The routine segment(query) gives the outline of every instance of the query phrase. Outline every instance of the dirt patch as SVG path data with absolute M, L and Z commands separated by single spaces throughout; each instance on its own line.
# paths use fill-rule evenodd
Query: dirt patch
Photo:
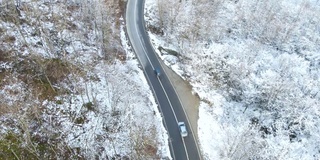
M 199 109 L 200 100 L 198 96 L 192 94 L 192 89 L 191 85 L 182 79 L 182 78 L 169 68 L 163 64 L 162 64 L 168 77 L 173 85 L 179 97 L 189 120 L 192 126 L 191 127 L 196 136 L 197 134 L 198 136 L 197 131 L 198 126 L 197 124 L 199 117 L 199 112 L 198 107 Z
M 160 28 L 152 25 L 148 25 L 147 27 L 150 32 L 160 36 L 163 36 L 164 34 L 163 30 Z
M 144 147 L 144 151 L 149 155 L 151 156 L 155 156 L 157 152 L 158 148 L 152 145 L 148 144 L 147 143 Z
M 67 6 L 67 10 L 71 11 L 72 12 L 78 11 L 79 10 L 81 6 L 80 5 L 76 3 L 73 3 Z

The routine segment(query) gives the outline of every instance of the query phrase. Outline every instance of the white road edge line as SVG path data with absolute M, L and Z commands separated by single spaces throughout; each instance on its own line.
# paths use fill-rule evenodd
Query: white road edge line
M 178 124 L 178 121 L 176 115 L 174 111 L 170 100 L 163 86 L 161 81 L 159 80 L 159 76 L 158 79 L 163 90 L 166 96 L 166 98 L 167 98 L 170 105 L 170 107 L 173 113 L 177 124 Z M 181 136 L 183 142 L 184 148 L 186 152 L 187 159 L 189 160 L 188 152 L 184 141 L 183 137 Z
M 157 107 L 160 109 L 162 116 L 163 119 L 165 123 L 164 123 L 167 130 L 167 132 L 169 136 L 169 140 L 168 140 L 171 147 L 171 149 L 170 149 L 172 153 L 173 157 L 173 159 L 177 159 L 174 157 L 176 157 L 173 149 L 172 142 L 170 135 L 168 131 L 168 127 L 167 127 L 165 118 L 163 117 L 163 113 L 161 107 Z M 153 64 L 152 64 L 150 59 L 146 53 L 146 51 L 143 45 L 142 44 L 141 39 L 139 42 L 141 45 L 145 55 L 146 55 L 147 58 L 153 70 L 154 68 Z M 164 89 L 163 89 L 165 94 L 166 94 L 166 96 L 170 104 L 172 110 L 172 106 L 170 100 L 170 98 L 169 100 L 167 94 Z M 158 103 L 159 106 L 160 104 L 158 98 L 155 96 L 156 99 Z M 185 150 L 187 154 L 187 158 L 188 156 L 188 152 L 187 152 L 185 144 L 184 144 Z M 139 33 L 137 28 L 135 27 L 134 27 L 137 33 Z M 139 56 L 136 57 L 139 59 L 140 63 L 142 62 L 140 58 L 139 57 Z M 146 74 L 145 68 L 146 67 L 142 66 L 143 69 Z M 177 121 L 176 115 L 175 115 L 174 111 L 173 111 L 176 121 Z M 137 15 L 136 10 L 134 10 L 134 14 Z M 150 82 L 151 82 L 148 76 L 146 76 L 149 81 Z M 162 87 L 163 88 L 163 87 L 161 81 L 159 80 L 160 83 Z M 151 87 L 154 93 L 155 95 L 155 90 Z M 135 48 L 134 45 L 131 46 L 134 48 Z M 133 50 L 137 51 L 135 49 Z M 139 36 L 141 36 L 140 34 Z M 182 142 L 184 143 L 184 141 Z
M 185 111 L 184 107 L 182 107 L 184 113 L 186 116 L 188 123 L 190 126 L 191 127 L 189 127 L 192 133 L 193 138 L 195 141 L 196 146 L 199 156 L 200 160 L 202 160 L 202 158 L 200 150 L 197 141 L 198 143 L 198 139 L 195 138 L 194 133 L 192 128 L 190 124 L 191 124 L 189 120 L 188 116 Z M 176 94 L 181 105 L 181 106 L 184 104 L 181 101 L 179 94 L 177 94 L 177 92 L 174 86 L 169 78 L 168 79 L 175 92 L 175 94 Z M 177 122 L 178 123 L 176 116 L 171 104 L 170 99 L 169 100 L 166 92 L 164 89 L 163 89 L 166 95 L 166 96 L 170 103 L 170 106 L 173 112 Z M 154 68 L 148 56 L 149 55 L 146 55 L 148 60 L 152 67 L 154 70 Z M 163 88 L 162 84 L 163 83 L 159 80 L 162 87 Z M 152 45 L 153 52 L 154 51 L 156 53 L 153 47 Z M 186 148 L 186 153 L 188 153 L 187 150 Z M 145 52 L 144 46 L 143 49 Z M 166 73 L 164 69 L 163 71 Z M 185 144 L 183 140 L 184 146 Z M 143 19 L 145 18 L 143 17 L 142 17 Z M 160 64 L 161 66 L 161 63 Z
M 189 120 L 188 115 L 187 115 L 185 110 L 183 106 L 182 108 L 183 110 L 185 115 L 186 115 L 187 120 L 189 125 L 190 125 L 189 127 L 192 133 L 192 135 L 195 141 L 196 147 L 197 148 L 200 160 L 202 160 L 202 158 L 200 150 L 197 141 L 198 143 L 198 140 L 196 141 L 195 135 L 191 126 L 191 124 Z M 183 105 L 183 103 L 181 103 L 181 100 L 179 94 L 177 94 L 177 92 L 174 86 L 169 78 L 168 78 L 171 85 L 172 85 L 175 92 L 181 105 Z
M 200 160 L 202 160 L 201 154 L 197 141 L 198 143 L 198 139 L 195 138 L 193 130 L 190 124 L 191 124 L 185 110 L 183 106 L 182 106 L 183 104 L 180 98 L 179 94 L 177 94 L 177 92 L 173 84 L 170 79 L 169 77 L 168 79 L 169 81 L 174 90 L 175 94 L 176 94 L 181 105 L 184 113 L 186 116 L 186 118 L 190 127 L 189 127 L 192 133 L 193 139 L 195 140 L 196 148 L 197 148 Z M 170 99 L 169 100 L 167 94 L 162 85 L 162 82 L 159 80 L 160 83 L 166 95 L 166 96 L 170 103 L 170 106 L 174 114 L 175 118 L 178 124 L 178 122 L 176 116 L 171 104 Z M 147 54 L 146 53 L 147 58 L 153 69 L 154 69 L 154 68 Z M 152 45 L 153 52 L 154 51 L 156 53 L 153 47 Z M 163 71 L 166 73 L 166 72 L 164 69 Z M 145 52 L 144 46 L 143 49 Z M 183 140 L 184 146 L 185 144 Z M 186 153 L 188 153 L 187 151 L 186 149 Z M 142 17 L 143 19 L 145 18 L 143 17 Z M 160 64 L 161 66 L 161 63 Z
M 158 76 L 158 79 L 163 90 L 170 105 L 172 111 L 174 115 L 176 122 L 177 123 L 178 123 L 177 118 L 175 113 L 172 109 L 172 105 L 170 101 L 170 98 L 169 100 L 166 92 L 167 91 L 165 91 L 161 82 Z M 141 48 L 143 49 L 144 53 L 148 60 L 153 70 L 154 70 L 154 68 L 153 64 L 152 64 L 150 59 L 146 53 L 147 53 L 144 47 Z M 169 142 L 172 149 L 173 149 L 171 137 L 170 138 L 169 130 L 168 132 L 167 130 L 169 137 Z M 156 100 L 157 98 L 158 104 L 156 105 L 160 105 L 159 101 L 155 94 L 155 92 L 153 88 L 154 87 L 151 87 L 154 93 Z M 174 150 L 170 151 L 172 152 L 174 158 L 172 159 L 176 159 L 175 156 Z M 168 128 L 166 124 L 165 118 L 163 117 L 164 122 L 165 120 L 166 129 L 168 130 Z M 163 114 L 161 107 L 159 106 L 158 108 L 160 109 L 162 114 Z M 139 33 L 136 27 L 135 28 L 136 32 Z M 188 158 L 188 154 L 187 150 L 185 150 L 187 154 L 186 154 Z M 139 43 L 143 46 L 140 40 Z M 141 67 L 145 70 L 143 65 L 143 67 Z M 151 82 L 149 78 L 148 78 L 150 82 Z M 185 145 L 184 147 L 186 148 Z
M 163 86 L 161 81 L 160 81 L 158 77 L 158 79 L 159 81 L 163 90 L 170 105 L 172 111 L 174 115 L 176 121 L 178 124 L 178 121 L 175 113 L 172 106 L 170 99 L 169 99 L 167 94 Z M 154 68 L 153 64 L 152 64 L 150 59 L 146 53 L 146 51 L 144 47 L 141 48 L 144 50 L 144 54 L 145 54 L 152 68 L 153 70 Z M 168 78 L 170 83 L 174 90 L 177 95 L 179 101 L 182 106 L 181 100 L 175 88 L 172 84 L 171 80 Z M 186 155 L 188 159 L 189 160 L 188 154 L 183 137 L 182 139 L 186 153 L 187 153 Z M 191 124 L 187 115 L 183 107 L 182 108 L 183 110 L 188 122 L 188 124 Z M 194 133 L 192 127 L 189 127 L 192 133 L 194 140 L 196 140 L 194 136 Z M 199 148 L 197 142 L 197 141 L 195 141 L 198 152 L 199 154 L 200 152 Z M 173 148 L 171 138 L 169 138 L 169 142 L 172 149 Z M 139 59 L 140 63 L 142 62 L 138 55 L 137 58 Z M 162 115 L 163 113 L 161 107 L 157 107 L 161 110 Z M 172 153 L 175 160 L 175 155 L 173 151 Z M 165 126 L 166 124 L 166 122 L 164 116 L 163 119 L 165 122 Z M 136 27 L 135 26 L 135 30 L 139 33 Z M 159 105 L 159 101 L 158 100 L 156 96 L 155 97 L 158 101 L 158 105 Z M 155 92 L 152 86 L 153 93 L 154 92 L 155 94 Z M 202 159 L 201 156 L 202 155 L 199 155 L 200 159 Z M 143 46 L 140 40 L 139 43 Z M 143 68 L 144 72 L 145 70 L 144 65 Z M 135 16 L 136 14 L 136 9 L 135 11 Z M 147 77 L 149 80 L 150 83 L 150 79 Z M 168 129 L 166 125 L 167 131 Z M 139 35 L 140 37 L 142 36 L 140 35 Z M 165 70 L 164 71 L 165 73 Z
M 177 124 L 178 124 L 178 120 L 172 106 L 172 104 L 166 92 L 166 90 L 165 90 L 161 81 L 158 76 L 158 79 L 163 90 L 170 105 L 170 107 L 173 113 Z M 141 45 L 145 55 L 146 55 L 147 58 L 153 70 L 154 70 L 154 68 L 153 64 L 152 64 L 150 59 L 144 47 L 144 46 L 141 41 L 142 37 L 139 42 Z M 188 151 L 185 144 L 183 137 L 182 139 L 183 143 L 187 158 L 189 160 Z M 168 78 L 171 85 L 174 89 L 175 90 L 175 89 L 172 84 L 169 78 Z M 181 101 L 178 95 L 177 95 L 180 103 L 182 105 Z M 186 115 L 188 123 L 190 124 L 189 120 L 188 119 L 187 115 Z M 136 32 L 139 33 L 137 28 L 135 27 Z M 171 139 L 170 137 L 170 143 L 172 147 Z M 182 106 L 182 108 L 184 112 L 184 114 L 186 114 L 183 108 Z M 196 145 L 196 146 L 198 150 L 197 144 L 195 141 Z M 136 12 L 133 14 L 137 15 Z M 175 91 L 175 95 L 176 94 L 178 93 Z M 158 104 L 159 105 L 160 105 L 159 101 Z M 191 128 L 192 134 L 193 132 Z M 156 53 L 155 50 L 154 52 Z M 199 149 L 198 152 L 199 154 Z M 138 2 L 137 0 L 136 2 Z M 144 18 L 143 16 L 142 18 Z M 141 36 L 140 34 L 139 36 Z M 159 108 L 161 108 L 160 106 Z M 199 157 L 201 157 L 200 155 Z M 153 49 L 153 46 L 152 47 Z M 194 139 L 194 136 L 193 137 Z M 174 152 L 173 153 L 174 155 Z

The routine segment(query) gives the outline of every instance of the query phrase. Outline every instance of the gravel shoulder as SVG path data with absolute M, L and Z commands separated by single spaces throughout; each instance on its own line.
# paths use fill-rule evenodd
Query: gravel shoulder
M 186 113 L 191 126 L 190 127 L 195 135 L 197 142 L 199 146 L 198 127 L 197 123 L 199 118 L 199 108 L 200 100 L 198 96 L 192 94 L 192 88 L 190 84 L 186 81 L 184 80 L 178 75 L 170 68 L 164 64 L 162 60 L 160 60 L 161 65 L 164 69 L 166 73 L 177 93 L 181 101 L 183 107 Z

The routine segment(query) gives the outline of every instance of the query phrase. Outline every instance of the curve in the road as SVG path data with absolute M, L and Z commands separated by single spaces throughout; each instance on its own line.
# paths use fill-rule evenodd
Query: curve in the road
M 193 132 L 189 133 L 189 136 L 184 138 L 181 137 L 177 125 L 178 121 L 184 121 L 187 125 L 187 127 L 190 126 L 186 115 L 182 107 L 178 97 L 170 81 L 161 67 L 160 63 L 146 33 L 144 25 L 143 11 L 144 7 L 144 1 L 140 0 L 128 0 L 127 5 L 126 14 L 126 18 L 127 34 L 130 42 L 141 64 L 148 82 L 155 96 L 157 101 L 164 120 L 164 124 L 169 134 L 169 145 L 171 152 L 172 158 L 176 160 L 201 160 L 199 152 L 198 147 L 194 138 Z M 159 77 L 155 76 L 154 71 L 155 67 L 159 69 L 163 74 Z M 192 129 L 187 129 L 190 131 Z

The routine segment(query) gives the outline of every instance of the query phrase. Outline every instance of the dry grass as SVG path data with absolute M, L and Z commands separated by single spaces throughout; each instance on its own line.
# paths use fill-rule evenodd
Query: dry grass
M 74 12 L 79 10 L 80 9 L 80 5 L 79 5 L 75 3 L 71 4 L 67 6 L 67 10 L 71 11 L 69 12 Z
M 5 37 L 3 42 L 10 43 L 14 43 L 16 40 L 17 39 L 13 36 L 7 36 Z
M 44 61 L 45 70 L 45 74 L 49 76 L 48 77 L 51 82 L 56 84 L 57 83 L 65 79 L 70 73 L 69 65 L 70 66 L 72 65 L 67 62 L 63 61 L 60 59 L 49 59 Z
M 30 159 L 34 160 L 41 159 L 77 159 L 81 160 L 85 158 L 78 152 L 77 148 L 72 149 L 67 146 L 61 141 L 47 137 L 43 135 L 36 134 L 30 135 L 29 139 L 20 134 L 13 132 L 9 132 L 0 139 L 0 160 L 22 159 L 20 160 Z M 51 136 L 54 137 L 54 135 Z
M 49 132 L 41 133 L 41 125 L 44 121 L 42 115 L 45 111 L 45 107 L 40 104 L 37 100 L 50 99 L 59 94 L 61 90 L 56 87 L 52 87 L 52 85 L 59 86 L 59 83 L 65 79 L 72 70 L 78 70 L 76 69 L 68 69 L 72 65 L 59 59 L 45 59 L 33 56 L 25 57 L 17 57 L 13 58 L 4 56 L 6 52 L 1 52 L 1 61 L 13 63 L 13 70 L 6 70 L 2 69 L 0 73 L 1 85 L 6 86 L 6 85 L 10 86 L 15 85 L 20 82 L 23 82 L 28 85 L 15 88 L 8 87 L 3 90 L 6 94 L 0 94 L 0 116 L 7 115 L 7 119 L 1 121 L 3 126 L 13 127 L 17 129 L 13 134 L 9 132 L 0 138 L 0 159 L 56 159 L 60 157 L 76 159 L 83 159 L 80 152 L 78 154 L 76 149 L 70 149 L 62 140 L 58 140 L 60 135 L 55 136 L 56 132 Z M 15 100 L 7 97 L 22 97 Z M 23 93 L 26 91 L 31 93 Z M 59 126 L 51 126 L 55 128 Z M 40 134 L 32 134 L 36 132 Z
M 15 5 L 13 0 L 10 4 L 10 2 L 5 3 L 7 4 L 5 5 L 0 6 L 0 20 L 4 21 L 5 22 L 10 22 L 16 24 L 18 24 L 19 20 L 19 16 L 20 14 L 18 10 L 17 10 Z
M 126 5 L 126 1 L 122 0 L 118 0 L 118 5 L 116 11 L 116 15 L 117 19 L 120 19 L 122 15 L 122 17 L 125 17 L 124 13 L 125 15 Z M 120 26 L 120 22 L 122 21 L 118 20 L 120 21 L 116 21 L 116 24 L 119 28 Z
M 9 77 L 10 73 L 10 71 L 9 70 L 4 68 L 0 68 L 0 88 L 1 90 L 3 86 L 7 83 L 6 81 L 6 77 Z M 10 63 L 12 59 L 10 56 L 10 53 L 9 52 L 5 51 L 0 48 L 0 63 Z
M 37 96 L 41 100 L 47 99 L 52 101 L 56 95 L 68 93 L 60 84 L 62 81 L 66 80 L 69 74 L 74 73 L 78 74 L 82 72 L 80 69 L 67 62 L 60 59 L 45 59 L 35 56 L 30 57 L 25 57 L 20 61 L 15 63 L 13 68 L 18 74 L 18 78 L 22 81 L 27 84 L 30 89 L 32 89 L 33 94 Z
M 17 110 L 18 111 L 20 108 L 18 108 L 14 106 L 9 105 L 6 103 L 0 102 L 0 116 L 5 115 L 10 113 L 11 114 L 18 114 Z
M 8 74 L 6 70 L 2 68 L 1 70 L 0 68 L 0 81 L 1 79 L 0 84 L 0 90 L 1 88 L 4 84 L 4 80 L 6 76 L 7 78 L 7 74 Z
M 37 51 L 32 49 L 33 45 L 26 41 L 24 43 L 17 47 L 19 51 L 7 51 L 2 47 L 0 47 L 0 62 L 10 62 L 12 69 L 8 70 L 0 68 L 0 75 L 1 81 L 0 86 L 12 86 L 18 83 L 23 83 L 24 90 L 7 90 L 8 94 L 0 95 L 0 99 L 7 98 L 7 101 L 0 101 L 0 116 L 6 114 L 11 116 L 7 126 L 18 128 L 17 135 L 8 135 L 7 140 L 0 139 L 0 159 L 57 159 L 57 157 L 64 159 L 84 159 L 81 155 L 79 148 L 71 149 L 64 143 L 58 126 L 48 126 L 43 115 L 50 110 L 45 110 L 45 106 L 42 106 L 42 101 L 47 100 L 54 101 L 56 96 L 71 92 L 62 85 L 68 85 L 71 78 L 85 77 L 87 74 L 81 68 L 74 65 L 62 58 L 54 58 L 46 59 L 42 57 L 33 55 Z M 68 11 L 62 18 L 59 14 L 54 13 L 50 19 L 41 9 L 36 9 L 33 5 L 26 4 L 19 9 L 26 14 L 27 22 L 19 17 L 19 13 L 15 10 L 15 6 L 10 10 L 0 7 L 0 21 L 15 23 L 18 31 L 21 23 L 37 28 L 41 27 L 38 22 L 43 22 L 50 21 L 54 23 L 56 29 L 53 34 L 43 28 L 44 33 L 50 35 L 47 40 L 40 43 L 52 43 L 52 46 L 56 45 L 53 41 L 59 38 L 54 35 L 64 29 L 80 32 L 76 21 L 68 21 L 66 17 L 71 17 L 73 11 L 79 11 L 79 6 L 65 6 Z M 109 49 L 109 54 L 112 55 L 111 61 L 118 59 L 122 61 L 126 61 L 126 56 L 119 43 L 115 45 L 108 40 L 120 42 L 119 34 L 120 23 L 116 19 L 118 28 L 114 30 L 110 29 L 114 25 L 103 28 L 108 31 L 105 36 L 105 48 Z M 1 39 L 4 45 L 9 45 L 21 40 L 20 38 L 6 35 L 4 30 L 0 28 Z M 114 6 L 118 19 L 123 13 L 125 6 L 124 0 L 117 1 L 115 0 L 114 4 L 120 4 Z M 20 32 L 22 37 L 29 37 L 31 36 L 43 38 L 41 34 L 35 34 L 27 32 Z M 155 155 L 156 150 L 153 146 L 147 144 L 144 150 Z M 82 124 L 86 122 L 86 117 L 79 117 L 74 122 L 78 124 Z M 12 155 L 11 150 L 3 150 L 8 147 L 10 143 L 13 150 L 19 156 Z M 11 100 L 8 96 L 16 97 L 21 96 L 19 100 Z M 24 53 L 30 54 L 27 56 L 22 56 L 18 54 L 24 49 Z M 94 110 L 91 104 L 87 104 L 88 110 Z M 46 123 L 46 129 L 42 130 L 43 123 Z M 30 157 L 24 156 L 24 153 L 30 153 Z M 48 130 L 52 128 L 57 129 L 57 132 Z M 87 41 L 87 39 L 83 39 L 79 36 L 80 41 Z M 29 147 L 33 149 L 29 151 L 24 147 Z M 2 156 L 1 154 L 11 155 L 8 157 Z M 77 87 L 70 84 L 69 88 Z M 16 81 L 10 80 L 13 76 Z M 37 156 L 31 157 L 36 152 Z M 73 158 L 72 155 L 78 155 Z M 56 101 L 57 104 L 62 102 Z M 37 21 L 33 20 L 37 17 Z
M 120 32 L 121 24 L 125 22 L 121 19 L 121 17 L 125 17 L 124 12 L 125 14 L 126 5 L 126 1 L 122 0 L 118 0 L 110 1 L 104 0 L 105 4 L 108 9 L 108 13 L 114 18 L 110 21 L 106 22 L 102 22 L 104 23 L 100 28 L 103 33 L 103 48 L 104 58 L 107 62 L 111 64 L 116 59 L 117 59 L 123 62 L 126 61 L 126 54 L 122 47 L 121 46 Z
M 152 157 L 156 157 L 158 148 L 157 148 L 155 144 L 153 145 L 149 144 L 145 144 L 147 145 L 144 145 L 144 149 L 143 149 L 146 153 L 147 155 Z
M 0 64 L 1 62 L 5 62 L 9 61 L 8 57 L 9 59 L 9 55 L 8 51 L 6 51 L 1 48 L 0 49 Z
M 20 112 L 23 107 L 25 107 L 24 103 L 24 99 L 18 98 L 10 98 L 13 97 L 21 97 L 21 92 L 20 88 L 5 88 L 4 86 L 18 83 L 11 73 L 10 72 L 6 72 L 6 76 L 4 80 L 3 78 L 1 82 L 0 89 L 2 90 L 3 94 L 0 94 L 0 100 L 1 98 L 0 105 L 0 116 L 8 114 L 15 115 L 19 115 Z
M 140 126 L 137 126 L 137 130 L 133 131 L 130 138 L 131 138 L 132 143 L 131 146 L 134 150 L 136 152 L 132 154 L 134 155 L 130 155 L 136 159 L 160 159 L 159 155 L 157 155 L 158 147 L 157 149 L 158 143 L 154 138 L 155 137 L 157 137 L 157 131 L 155 127 L 154 126 L 149 129 L 148 131 Z

